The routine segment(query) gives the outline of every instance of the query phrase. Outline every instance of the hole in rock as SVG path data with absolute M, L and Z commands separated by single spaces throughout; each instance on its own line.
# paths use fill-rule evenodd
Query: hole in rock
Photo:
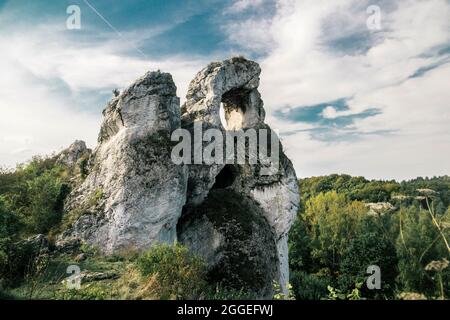
M 273 279 L 277 279 L 279 272 L 279 265 L 274 232 L 265 218 L 262 210 L 256 201 L 239 193 L 232 189 L 226 189 L 212 189 L 202 204 L 191 208 L 189 215 L 182 216 L 177 225 L 177 232 L 178 240 L 196 254 L 202 257 L 208 266 L 207 281 L 213 287 L 219 284 L 224 287 L 245 292 L 252 293 L 265 299 L 273 297 Z
M 214 185 L 213 185 L 212 189 L 224 189 L 232 185 L 234 182 L 236 178 L 237 174 L 236 170 L 233 166 L 228 164 L 221 170 L 217 176 L 216 176 Z
M 249 91 L 241 88 L 236 88 L 238 89 L 233 89 L 223 94 L 219 113 L 222 124 L 226 130 L 240 130 L 244 126 L 246 115 L 247 108 L 249 104 Z

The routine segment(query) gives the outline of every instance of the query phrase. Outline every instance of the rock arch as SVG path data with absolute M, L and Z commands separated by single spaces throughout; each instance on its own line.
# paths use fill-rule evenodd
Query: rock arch
M 241 256 L 241 261 L 247 261 L 249 268 L 257 269 L 247 259 L 248 255 L 261 262 L 261 266 L 269 276 L 263 281 L 257 282 L 259 286 L 252 289 L 260 296 L 270 296 L 273 279 L 278 282 L 285 291 L 288 275 L 287 234 L 296 216 L 298 201 L 298 190 L 297 179 L 291 163 L 280 148 L 281 164 L 278 173 L 271 176 L 263 176 L 259 175 L 261 164 L 205 165 L 193 165 L 189 167 L 189 182 L 186 207 L 177 227 L 179 240 L 187 245 L 194 251 L 206 257 L 214 274 L 220 266 L 227 269 L 230 256 L 237 254 L 223 250 L 226 243 L 234 243 L 233 247 L 263 248 L 263 251 L 254 250 Z M 265 115 L 263 104 L 258 88 L 261 69 L 257 63 L 239 57 L 219 62 L 211 63 L 197 74 L 190 84 L 186 101 L 182 108 L 182 127 L 192 128 L 194 122 L 201 122 L 204 129 L 215 128 L 223 131 L 245 129 L 271 129 L 264 123 Z M 223 197 L 237 197 L 248 212 L 231 216 L 238 229 L 252 231 L 235 240 L 229 238 L 225 226 L 218 225 L 213 212 L 205 209 L 205 203 L 223 204 L 223 214 L 228 214 L 233 206 L 228 199 L 217 197 L 218 192 Z M 269 257 L 273 257 L 274 268 L 269 268 L 263 261 L 263 252 Z M 224 109 L 227 126 L 223 126 L 219 115 L 221 103 Z M 233 269 L 239 278 L 245 278 L 245 271 L 241 269 Z M 195 237 L 195 228 L 202 231 L 202 242 Z M 262 240 L 261 234 L 270 235 L 268 239 Z M 217 188 L 218 180 L 223 188 Z M 248 226 L 250 216 L 253 221 Z
M 89 175 L 71 194 L 66 205 L 66 214 L 79 214 L 72 226 L 59 237 L 57 246 L 71 240 L 80 240 L 96 246 L 107 254 L 129 249 L 145 250 L 155 243 L 181 241 L 207 260 L 211 275 L 220 276 L 213 281 L 232 279 L 230 286 L 244 285 L 261 297 L 269 297 L 272 293 L 272 280 L 278 281 L 284 291 L 288 280 L 287 234 L 296 216 L 299 197 L 297 179 L 292 164 L 283 152 L 280 144 L 280 164 L 277 173 L 267 176 L 260 175 L 262 164 L 202 164 L 176 165 L 170 160 L 171 147 L 170 134 L 176 129 L 182 127 L 192 131 L 195 123 L 201 123 L 204 129 L 213 128 L 226 132 L 220 120 L 220 103 L 224 105 L 228 119 L 233 123 L 232 129 L 271 129 L 264 121 L 265 113 L 258 88 L 261 69 L 256 62 L 238 57 L 208 65 L 197 74 L 190 84 L 185 104 L 180 108 L 175 85 L 170 74 L 158 72 L 149 72 L 109 102 L 103 112 L 104 116 L 97 145 L 89 160 Z

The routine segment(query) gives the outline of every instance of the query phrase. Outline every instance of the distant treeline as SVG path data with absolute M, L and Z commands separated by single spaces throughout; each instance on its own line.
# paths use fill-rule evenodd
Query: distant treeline
M 450 296 L 450 277 L 448 240 L 450 236 L 450 177 L 419 178 L 405 182 L 368 180 L 362 177 L 352 177 L 348 175 L 330 175 L 299 180 L 301 196 L 300 203 L 299 218 L 290 232 L 290 258 L 291 280 L 297 299 L 346 299 L 441 298 Z M 367 268 L 372 265 L 381 267 L 382 290 L 369 290 L 366 285 Z

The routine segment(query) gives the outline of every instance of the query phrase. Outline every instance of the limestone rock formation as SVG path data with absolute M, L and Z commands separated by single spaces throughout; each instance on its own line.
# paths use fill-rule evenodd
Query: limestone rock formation
M 84 141 L 77 140 L 67 148 L 57 155 L 57 162 L 66 166 L 71 167 L 75 165 L 80 163 L 83 159 L 88 159 L 90 156 L 92 150 L 88 149 Z
M 145 249 L 157 242 L 172 242 L 177 240 L 188 246 L 194 252 L 204 257 L 209 267 L 211 280 L 231 287 L 248 289 L 260 297 L 269 297 L 272 293 L 272 280 L 277 281 L 285 292 L 288 279 L 287 235 L 296 216 L 299 197 L 297 179 L 292 164 L 283 152 L 280 142 L 272 139 L 275 134 L 264 121 L 265 113 L 258 88 L 261 69 L 257 63 L 241 58 L 233 58 L 225 61 L 211 63 L 197 74 L 189 86 L 186 103 L 180 108 L 175 86 L 170 75 L 158 72 L 148 73 L 111 101 L 103 112 L 104 117 L 97 145 L 89 161 L 89 174 L 81 185 L 73 191 L 67 203 L 67 214 L 76 214 L 73 225 L 59 237 L 61 244 L 78 239 L 97 246 L 107 254 L 130 248 Z M 269 152 L 280 152 L 275 172 L 266 169 L 273 165 L 258 159 L 257 163 L 224 162 L 176 165 L 171 159 L 172 142 L 170 136 L 175 129 L 185 128 L 193 135 L 196 124 L 204 130 L 215 129 L 225 136 L 229 134 L 251 129 L 257 132 L 269 132 Z M 245 155 L 246 160 L 255 152 L 246 144 Z M 220 107 L 224 110 L 226 123 L 222 124 L 220 117 Z M 210 142 L 202 141 L 203 147 Z M 197 150 L 193 149 L 192 158 Z
M 236 285 L 237 288 L 248 271 L 255 272 L 262 270 L 272 278 L 255 284 L 253 276 L 247 283 L 261 296 L 270 295 L 273 280 L 278 281 L 285 292 L 288 279 L 288 261 L 287 234 L 296 216 L 299 197 L 297 179 L 292 164 L 282 151 L 281 145 L 279 167 L 275 174 L 262 175 L 263 163 L 196 165 L 189 166 L 189 175 L 187 201 L 182 218 L 178 224 L 179 240 L 187 245 L 194 251 L 206 256 L 213 269 L 227 269 L 231 270 L 222 278 L 230 279 L 234 276 L 240 278 Z M 269 126 L 264 123 L 265 113 L 258 88 L 261 69 L 257 63 L 241 58 L 233 58 L 222 62 L 212 63 L 198 73 L 189 86 L 186 102 L 182 108 L 182 126 L 191 130 L 195 122 L 201 122 L 204 130 L 214 128 L 222 131 L 224 136 L 228 130 L 270 130 Z M 246 204 L 238 215 L 235 207 L 224 200 L 219 203 L 223 209 L 205 209 L 203 202 L 211 202 L 211 198 L 217 198 L 217 191 L 229 197 L 242 198 L 241 205 Z M 230 214 L 234 224 L 242 230 L 239 237 L 231 238 L 228 235 L 229 230 L 216 222 L 218 214 Z M 262 255 L 272 260 L 275 269 L 269 268 L 261 261 Z M 225 114 L 226 124 L 222 124 L 219 113 L 222 104 Z M 200 242 L 195 229 L 202 229 Z M 238 251 L 244 246 L 250 249 L 243 252 Z M 229 247 L 234 247 L 235 251 L 230 252 Z M 257 243 L 256 251 L 251 249 Z M 242 265 L 232 264 L 241 261 Z M 250 151 L 246 148 L 246 157 Z M 272 235 L 267 238 L 269 231 Z
M 375 203 L 366 203 L 365 205 L 369 210 L 367 214 L 369 215 L 376 216 L 382 216 L 393 212 L 398 209 L 395 206 L 388 202 L 379 202 Z
M 173 242 L 176 238 L 176 225 L 185 201 L 187 177 L 186 167 L 173 164 L 170 157 L 171 148 L 170 133 L 180 126 L 180 112 L 179 99 L 176 95 L 176 87 L 169 73 L 151 72 L 138 80 L 121 94 L 110 101 L 103 112 L 104 117 L 98 140 L 98 145 L 94 151 L 89 164 L 90 172 L 83 184 L 71 194 L 67 207 L 67 212 L 78 212 L 80 216 L 71 228 L 64 233 L 59 242 L 66 242 L 72 238 L 79 238 L 102 249 L 105 253 L 136 248 L 148 248 L 153 242 Z

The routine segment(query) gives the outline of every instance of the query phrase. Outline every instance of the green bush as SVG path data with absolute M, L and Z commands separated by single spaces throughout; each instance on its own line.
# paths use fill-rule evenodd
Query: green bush
M 107 300 L 112 298 L 111 293 L 99 286 L 92 284 L 88 284 L 79 289 L 64 289 L 57 292 L 56 298 L 62 300 Z
M 60 222 L 62 213 L 61 202 L 61 193 L 64 193 L 63 185 L 60 179 L 51 172 L 46 172 L 27 183 L 27 191 L 29 199 L 29 205 L 26 219 L 29 230 L 33 233 L 45 233 Z
M 326 298 L 328 293 L 327 288 L 330 279 L 318 277 L 313 274 L 309 274 L 303 271 L 295 271 L 290 273 L 290 281 L 293 287 L 294 293 L 297 300 L 320 300 Z
M 2 287 L 1 282 L 0 284 L 0 300 L 13 300 L 17 298 Z
M 137 268 L 142 276 L 153 279 L 152 284 L 150 289 L 155 291 L 160 299 L 197 299 L 206 287 L 206 268 L 202 259 L 190 253 L 187 248 L 177 243 L 173 245 L 163 244 L 153 246 L 150 250 L 144 253 L 137 259 L 136 264 Z
M 20 221 L 16 214 L 12 211 L 6 200 L 2 197 L 0 197 L 0 279 L 7 277 L 10 269 L 10 264 L 11 254 L 14 249 L 14 241 L 17 240 L 17 234 L 20 229 L 21 225 Z
M 433 274 L 425 270 L 426 265 L 435 260 L 439 260 L 450 255 L 439 233 L 432 220 L 429 212 L 416 207 L 410 207 L 408 208 L 399 210 L 399 216 L 401 219 L 401 232 L 398 237 L 397 242 L 397 250 L 399 258 L 399 281 L 403 286 L 403 291 L 412 292 L 419 292 L 431 297 L 439 296 L 439 294 Z M 448 214 L 437 218 L 443 222 L 450 221 L 450 215 Z M 443 275 L 443 279 L 449 279 L 450 274 L 450 270 L 446 269 Z M 444 235 L 449 239 L 450 234 L 449 229 L 444 229 Z M 450 294 L 448 284 L 446 287 L 446 293 Z
M 16 171 L 0 171 L 0 195 L 8 200 L 10 207 L 21 219 L 24 225 L 20 232 L 22 237 L 38 233 L 45 233 L 57 225 L 60 221 L 62 214 L 64 201 L 70 190 L 69 184 L 70 176 L 69 169 L 57 164 L 55 158 L 45 158 L 35 157 L 29 163 L 17 166 Z
M 371 231 L 368 228 L 366 232 L 360 234 L 352 240 L 348 248 L 340 265 L 338 279 L 339 289 L 345 292 L 351 291 L 354 287 L 356 283 L 364 283 L 368 275 L 366 273 L 368 266 L 375 265 L 380 267 L 382 278 L 382 286 L 381 290 L 368 290 L 365 285 L 361 289 L 363 296 L 367 298 L 394 298 L 395 283 L 398 272 L 397 267 L 398 260 L 395 247 L 390 240 L 379 233 Z

